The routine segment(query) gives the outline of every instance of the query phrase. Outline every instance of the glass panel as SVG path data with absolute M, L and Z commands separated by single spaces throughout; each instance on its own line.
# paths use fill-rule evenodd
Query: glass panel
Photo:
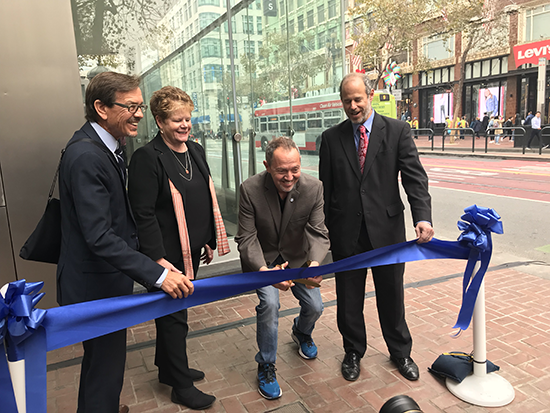
M 236 178 L 231 137 L 237 131 L 241 132 L 242 178 L 246 179 L 254 170 L 252 162 L 256 165 L 256 171 L 262 170 L 262 144 L 276 136 L 292 134 L 300 149 L 313 152 L 317 150 L 319 137 L 323 130 L 342 121 L 344 115 L 338 95 L 338 86 L 342 76 L 342 49 L 340 3 L 335 0 L 328 0 L 311 3 L 304 0 L 278 0 L 267 3 L 275 7 L 265 9 L 263 0 L 231 0 L 234 11 L 231 21 L 231 43 L 225 0 L 199 0 L 172 2 L 126 0 L 109 3 L 113 9 L 99 12 L 86 6 L 90 2 L 77 2 L 75 29 L 80 70 L 83 77 L 92 69 L 141 74 L 144 100 L 148 101 L 155 91 L 166 85 L 174 85 L 186 91 L 194 103 L 192 115 L 192 138 L 204 146 L 207 158 L 229 234 L 233 234 L 236 224 Z M 140 123 L 138 137 L 128 140 L 128 155 L 157 136 L 157 127 L 149 110 Z M 311 153 L 308 158 L 312 168 L 317 165 L 318 159 Z M 128 16 L 141 16 L 137 22 L 126 25 Z M 235 90 L 232 85 L 232 73 L 235 77 Z M 235 60 L 231 66 L 231 51 Z M 99 36 L 97 27 L 104 29 Z M 257 136 L 251 141 L 252 131 Z
M 436 69 L 434 72 L 434 83 L 439 84 L 437 83 L 441 83 L 441 75 L 442 69 Z
M 490 61 L 488 60 L 486 60 L 482 62 L 482 76 L 489 76 L 490 74 Z
M 496 75 L 500 74 L 500 59 L 498 58 L 496 58 L 491 60 L 491 75 Z
M 501 73 L 508 73 L 508 56 L 505 56 L 501 58 Z
M 477 78 L 481 76 L 481 62 L 474 62 L 473 65 L 473 73 L 472 77 L 475 78 Z
M 471 63 L 467 63 L 466 66 L 464 76 L 467 79 L 471 79 L 472 77 L 472 65 Z

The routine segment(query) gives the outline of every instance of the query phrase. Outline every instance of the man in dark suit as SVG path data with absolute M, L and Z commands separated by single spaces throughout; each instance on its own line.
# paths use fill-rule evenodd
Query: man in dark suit
M 344 77 L 340 86 L 340 94 L 344 109 L 349 119 L 323 132 L 320 153 L 319 175 L 324 187 L 326 221 L 330 236 L 332 254 L 335 261 L 377 248 L 405 241 L 404 206 L 400 197 L 398 181 L 399 173 L 410 204 L 418 242 L 428 242 L 433 236 L 431 221 L 431 200 L 428 190 L 428 178 L 421 164 L 407 123 L 376 114 L 371 105 L 374 92 L 366 76 L 359 73 L 353 73 Z M 405 319 L 403 278 L 404 264 L 396 264 L 372 268 L 380 324 L 391 358 L 403 376 L 410 380 L 418 380 L 418 368 L 410 356 L 412 341 Z M 358 379 L 360 372 L 360 360 L 366 352 L 366 332 L 363 314 L 367 268 L 336 274 L 337 310 L 337 324 L 342 335 L 346 355 L 342 363 L 342 373 L 345 379 L 352 381 Z
M 121 143 L 126 136 L 137 136 L 137 125 L 146 110 L 139 87 L 139 78 L 107 71 L 93 78 L 86 90 L 86 117 L 88 121 L 69 141 L 60 169 L 59 185 L 62 219 L 62 243 L 57 272 L 58 302 L 62 305 L 132 294 L 134 280 L 149 288 L 158 287 L 176 299 L 194 292 L 192 283 L 180 273 L 169 271 L 137 251 L 138 245 L 136 226 L 130 209 L 125 186 L 126 171 L 120 153 Z M 126 352 L 126 330 L 121 330 L 110 334 L 83 342 L 84 352 L 82 363 L 78 404 L 78 413 L 105 413 L 128 412 L 127 406 L 118 406 L 123 383 Z
M 238 230 L 235 240 L 238 244 L 243 272 L 262 271 L 270 269 L 299 268 L 306 263 L 310 266 L 318 266 L 324 259 L 329 247 L 328 232 L 324 224 L 322 183 L 317 179 L 301 173 L 300 154 L 293 140 L 280 136 L 270 142 L 266 149 L 265 171 L 248 179 L 241 185 L 239 211 Z M 279 300 L 279 290 L 286 291 L 290 288 L 295 297 L 299 300 L 301 308 L 300 314 L 294 320 L 291 337 L 297 343 L 300 356 L 305 359 L 314 359 L 317 355 L 317 349 L 311 337 L 316 322 L 322 314 L 323 306 L 319 288 L 290 281 L 286 281 L 256 290 L 260 301 L 257 307 L 257 339 L 259 350 L 255 358 L 258 365 L 259 393 L 267 399 L 275 399 L 283 395 L 274 373 L 277 350 Z M 322 276 L 311 279 L 319 284 Z

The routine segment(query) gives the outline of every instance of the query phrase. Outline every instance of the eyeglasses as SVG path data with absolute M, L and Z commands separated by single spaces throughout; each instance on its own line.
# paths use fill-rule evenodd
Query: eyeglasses
M 148 107 L 148 106 L 143 104 L 139 105 L 134 104 L 130 105 L 121 104 L 121 103 L 114 102 L 114 105 L 116 105 L 120 107 L 126 108 L 130 113 L 135 114 L 139 108 L 144 114 Z

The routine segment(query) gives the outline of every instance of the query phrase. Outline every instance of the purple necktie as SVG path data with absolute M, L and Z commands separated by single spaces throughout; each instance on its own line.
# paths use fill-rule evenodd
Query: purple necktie
M 366 129 L 364 125 L 360 125 L 358 129 L 360 134 L 360 138 L 358 148 L 359 163 L 360 167 L 361 173 L 363 173 L 366 156 L 367 152 L 368 144 L 368 138 Z

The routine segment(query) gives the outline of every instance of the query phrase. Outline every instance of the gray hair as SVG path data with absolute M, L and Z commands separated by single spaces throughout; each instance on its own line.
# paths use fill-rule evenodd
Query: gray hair
M 267 144 L 265 154 L 267 164 L 270 165 L 272 161 L 275 150 L 279 148 L 283 148 L 288 151 L 295 149 L 299 152 L 299 150 L 294 141 L 290 138 L 285 136 L 281 136 L 273 139 Z
M 346 75 L 345 75 L 340 84 L 339 90 L 340 96 L 341 99 L 342 97 L 342 90 L 344 83 L 345 83 L 353 78 L 358 78 L 362 80 L 365 86 L 365 91 L 367 95 L 370 95 L 371 91 L 373 88 L 372 82 L 368 79 L 367 75 L 363 73 L 353 72 L 355 73 L 350 73 Z

